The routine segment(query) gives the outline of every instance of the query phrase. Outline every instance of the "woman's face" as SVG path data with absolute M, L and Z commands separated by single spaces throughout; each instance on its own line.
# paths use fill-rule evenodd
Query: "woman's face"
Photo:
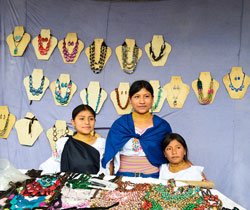
M 86 110 L 85 110 L 78 113 L 74 120 L 72 119 L 71 121 L 73 126 L 76 129 L 77 133 L 85 135 L 90 134 L 94 129 L 95 124 L 95 120 L 94 116 L 90 111 Z
M 185 154 L 186 156 L 186 151 L 184 147 L 183 147 L 181 143 L 180 143 L 176 140 L 172 140 L 165 149 L 164 152 L 165 156 L 169 161 L 170 163 L 177 164 L 181 162 L 182 162 L 182 159 L 183 161 Z
M 141 89 L 141 90 L 136 93 L 130 98 L 130 102 L 135 112 L 140 113 L 138 114 L 143 114 L 148 112 L 152 106 L 153 102 L 153 97 L 149 91 L 148 91 L 144 88 Z

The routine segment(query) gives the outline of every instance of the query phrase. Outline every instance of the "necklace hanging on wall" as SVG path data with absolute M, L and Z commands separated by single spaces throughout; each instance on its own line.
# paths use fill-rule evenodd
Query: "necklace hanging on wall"
M 122 45 L 122 63 L 124 71 L 129 74 L 133 73 L 136 67 L 136 65 L 138 61 L 138 57 L 139 49 L 135 43 L 135 45 L 133 49 L 132 57 L 132 61 L 130 63 L 126 60 L 128 60 L 128 48 L 126 43 L 125 41 Z
M 161 97 L 162 88 L 159 87 L 158 93 L 157 100 L 153 107 L 152 106 L 152 111 L 156 110 L 159 104 Z
M 53 129 L 53 140 L 56 142 L 58 139 L 57 135 L 59 134 L 58 130 L 54 124 Z M 65 137 L 67 134 L 68 136 L 69 130 L 67 125 L 66 128 L 66 129 L 63 135 L 62 134 L 59 138 Z
M 178 103 L 178 99 L 180 92 L 180 86 L 179 85 L 175 85 L 171 88 L 173 101 L 173 105 L 175 108 L 178 104 L 177 101 Z M 177 94 L 174 93 L 177 92 Z
M 97 112 L 97 111 L 100 101 L 101 96 L 102 88 L 100 88 L 99 92 L 96 106 L 94 111 Z M 87 105 L 89 105 L 88 96 L 88 88 L 84 89 L 86 90 L 86 101 Z
M 203 91 L 202 80 L 201 82 L 200 78 L 198 78 L 197 85 L 198 93 L 199 97 L 198 97 L 200 104 L 207 105 L 205 104 L 210 104 L 212 100 L 213 92 L 214 94 L 213 85 L 213 79 L 211 76 L 210 86 L 209 84 L 208 94 L 206 98 L 204 98 Z
M 45 77 L 43 76 L 41 80 L 41 84 L 39 88 L 37 89 L 33 88 L 32 75 L 30 75 L 29 78 L 29 86 L 30 90 L 29 88 L 31 94 L 34 96 L 37 95 L 37 96 L 41 94 L 42 94 L 43 90 Z
M 126 106 L 123 106 L 121 105 L 119 93 L 118 88 L 115 88 L 117 102 L 118 106 L 123 110 L 124 110 L 128 107 L 129 103 L 129 97 L 128 95 L 127 101 L 125 105 Z
M 163 57 L 166 46 L 165 42 L 163 39 L 163 44 L 161 45 L 161 49 L 159 54 L 156 58 L 154 51 L 152 47 L 152 41 L 150 42 L 150 46 L 149 51 L 151 56 L 154 61 L 158 61 Z
M 20 36 L 14 36 L 14 32 L 12 33 L 13 35 L 13 40 L 15 48 L 14 51 L 15 56 L 18 52 L 18 47 L 22 40 L 24 35 L 24 31 L 23 34 Z
M 40 53 L 40 55 L 47 55 L 47 53 L 49 49 L 52 36 L 51 34 L 49 40 L 46 36 L 46 38 L 41 37 L 40 33 L 38 36 L 38 49 Z M 46 42 L 47 42 L 46 47 L 46 48 L 43 47 L 43 43 Z
M 242 91 L 244 87 L 245 74 L 243 71 L 244 76 L 243 77 L 241 86 L 237 88 L 236 89 L 232 83 L 230 75 L 230 73 L 228 73 L 229 78 L 230 82 L 229 87 L 230 87 L 232 91 L 239 92 L 237 91 Z M 240 77 L 235 77 L 239 80 Z
M 60 83 L 59 79 L 57 79 L 55 89 L 55 97 L 58 103 L 61 103 L 59 104 L 63 105 L 68 103 L 71 92 L 72 83 L 71 79 L 69 83 Z M 66 91 L 65 95 L 63 98 L 61 95 L 61 88 L 67 88 Z
M 95 61 L 95 42 L 92 43 L 89 48 L 90 62 L 90 66 L 93 71 L 95 74 L 99 74 L 104 67 L 105 62 L 107 53 L 107 46 L 103 40 L 100 50 L 100 57 L 98 62 Z
M 6 132 L 9 122 L 10 113 L 8 113 L 8 115 L 6 119 L 5 124 L 3 129 L 0 129 L 0 136 L 4 136 Z
M 77 38 L 77 40 L 74 44 L 73 40 L 71 43 L 69 40 L 68 45 L 69 46 L 74 46 L 73 51 L 72 49 L 72 53 L 69 53 L 67 47 L 65 46 L 67 46 L 64 38 L 63 43 L 63 54 L 66 61 L 66 62 L 70 62 L 74 61 L 75 58 L 78 51 L 79 40 Z

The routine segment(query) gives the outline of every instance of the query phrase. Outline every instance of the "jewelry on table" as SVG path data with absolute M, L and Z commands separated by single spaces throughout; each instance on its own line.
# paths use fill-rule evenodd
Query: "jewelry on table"
M 152 45 L 152 41 L 150 42 L 150 46 L 149 51 L 151 56 L 154 61 L 158 61 L 163 57 L 164 53 L 164 51 L 166 47 L 165 41 L 163 39 L 163 44 L 161 45 L 161 49 L 159 54 L 156 58 Z
M 96 107 L 94 111 L 96 112 L 98 108 L 100 101 L 101 96 L 102 88 L 100 88 L 97 101 Z M 86 90 L 86 104 L 89 105 L 88 96 L 88 88 L 84 89 Z
M 12 33 L 13 37 L 14 45 L 15 47 L 14 52 L 15 56 L 18 52 L 18 47 L 22 40 L 24 35 L 24 31 L 23 34 L 20 36 L 14 36 L 14 32 Z
M 132 61 L 130 62 L 128 62 L 128 47 L 125 41 L 122 45 L 122 65 L 125 72 L 129 74 L 133 73 L 136 67 L 136 65 L 138 61 L 138 57 L 139 49 L 135 43 L 135 45 L 133 49 L 132 57 Z
M 53 127 L 53 140 L 56 142 L 58 139 L 57 134 L 58 136 L 59 132 L 55 125 Z M 65 130 L 64 134 L 59 137 L 60 138 L 67 136 L 69 132 L 68 126 L 66 126 L 66 130 Z
M 208 94 L 206 98 L 204 98 L 203 91 L 202 80 L 201 82 L 200 78 L 198 78 L 197 85 L 198 93 L 199 97 L 198 97 L 200 104 L 206 105 L 204 104 L 210 104 L 212 100 L 213 92 L 214 94 L 213 85 L 213 78 L 211 77 L 210 85 L 208 90 Z
M 6 132 L 8 126 L 10 114 L 9 112 L 6 120 L 5 123 L 5 124 L 3 129 L 0 129 L 0 136 L 4 136 L 4 135 Z
M 61 103 L 59 104 L 63 105 L 68 103 L 71 92 L 72 83 L 71 79 L 69 83 L 60 83 L 59 79 L 57 79 L 55 89 L 55 97 L 58 103 Z M 66 91 L 65 95 L 63 98 L 61 95 L 61 88 L 67 88 Z
M 123 110 L 124 110 L 128 107 L 129 103 L 129 97 L 128 95 L 127 101 L 125 105 L 126 106 L 123 106 L 121 105 L 119 93 L 118 88 L 115 88 L 117 102 L 118 106 Z M 122 91 L 121 94 L 123 93 Z M 127 92 L 126 90 L 125 92 Z
M 153 105 L 152 110 L 152 111 L 156 110 L 157 106 L 158 107 L 161 97 L 162 88 L 159 87 L 157 99 L 156 103 Z
M 74 44 L 73 40 L 72 42 L 68 42 L 68 46 L 74 46 L 74 47 L 71 53 L 69 53 L 67 47 L 66 49 L 66 44 L 65 39 L 64 37 L 63 44 L 63 54 L 66 61 L 67 62 L 73 62 L 75 58 L 78 51 L 79 40 L 77 38 L 77 40 Z
M 29 86 L 30 90 L 29 88 L 31 94 L 34 96 L 37 95 L 37 96 L 41 94 L 42 94 L 43 90 L 44 83 L 45 79 L 44 75 L 41 80 L 41 84 L 39 88 L 35 89 L 34 87 L 33 89 L 32 75 L 30 75 L 29 78 Z
M 40 33 L 38 36 L 38 49 L 41 55 L 47 55 L 47 53 L 49 49 L 52 36 L 51 34 L 49 40 L 46 36 L 46 38 L 41 37 Z M 46 42 L 47 42 L 46 48 L 43 47 L 43 43 Z
M 95 74 L 99 74 L 104 67 L 105 62 L 107 53 L 107 46 L 103 40 L 100 50 L 100 57 L 98 62 L 96 61 L 95 60 L 95 42 L 92 43 L 89 48 L 90 62 L 90 66 L 93 71 Z
M 242 90 L 244 87 L 245 73 L 243 72 L 244 75 L 243 76 L 242 83 L 240 87 L 236 88 L 234 86 L 232 83 L 230 75 L 230 73 L 228 73 L 230 83 L 229 86 L 231 89 L 232 90 L 236 92 L 241 91 L 242 91 Z M 235 79 L 235 80 L 239 79 L 237 80 L 240 80 L 240 77 L 234 77 L 238 79 Z

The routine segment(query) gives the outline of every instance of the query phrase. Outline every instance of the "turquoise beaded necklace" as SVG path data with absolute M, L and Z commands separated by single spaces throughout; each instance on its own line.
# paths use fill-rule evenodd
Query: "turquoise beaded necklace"
M 29 86 L 30 90 L 29 88 L 30 93 L 34 96 L 37 95 L 37 96 L 41 94 L 42 94 L 44 85 L 45 77 L 43 76 L 41 80 L 41 84 L 39 88 L 37 89 L 36 90 L 33 86 L 32 77 L 32 75 L 30 75 L 29 78 Z
M 59 79 L 58 78 L 56 82 L 55 93 L 55 97 L 58 103 L 60 103 L 62 105 L 67 104 L 69 101 L 69 97 L 71 93 L 72 82 L 71 79 L 69 83 L 60 83 Z M 64 97 L 61 96 L 61 88 L 67 88 L 66 93 Z
M 152 108 L 152 111 L 154 111 L 158 106 L 161 98 L 162 88 L 159 87 L 159 89 L 156 103 L 155 104 Z
M 97 102 L 96 107 L 94 111 L 96 112 L 99 106 L 101 96 L 102 88 L 100 88 Z M 86 90 L 86 104 L 89 105 L 88 96 L 88 88 L 84 89 Z

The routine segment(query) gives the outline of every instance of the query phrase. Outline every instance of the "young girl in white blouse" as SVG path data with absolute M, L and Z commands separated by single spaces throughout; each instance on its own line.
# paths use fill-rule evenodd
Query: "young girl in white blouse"
M 166 163 L 161 165 L 159 178 L 162 179 L 170 179 L 174 178 L 176 180 L 184 180 L 201 181 L 205 179 L 206 179 L 203 173 L 203 171 L 204 167 L 192 165 L 188 159 L 188 150 L 187 145 L 185 141 L 182 136 L 176 133 L 171 133 L 166 135 L 162 143 L 162 147 L 164 154 L 166 158 Z

